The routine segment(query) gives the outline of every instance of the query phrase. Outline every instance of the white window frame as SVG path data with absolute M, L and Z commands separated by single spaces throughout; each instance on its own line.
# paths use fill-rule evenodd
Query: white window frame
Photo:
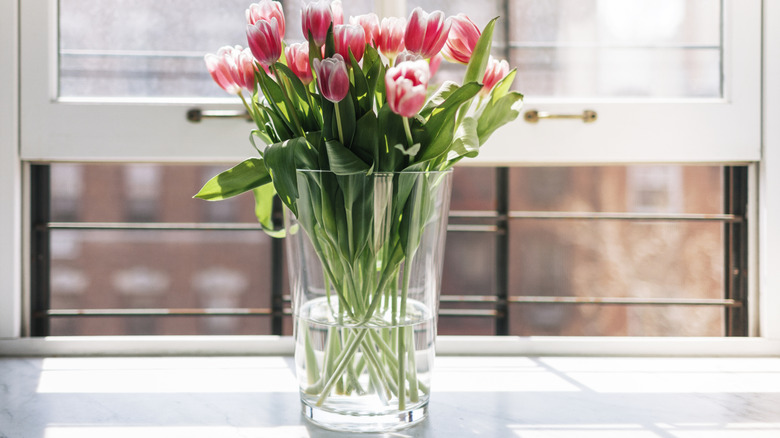
M 33 161 L 85 160 L 90 161 L 224 161 L 235 157 L 215 156 L 211 147 L 189 149 L 186 157 L 148 147 L 149 139 L 142 133 L 129 133 L 126 146 L 133 146 L 133 151 L 107 154 L 91 145 L 53 154 L 43 146 L 46 142 L 61 141 L 68 145 L 72 138 L 51 136 L 68 133 L 50 129 L 43 134 L 28 131 L 37 123 L 29 119 L 48 117 L 53 113 L 31 113 L 26 99 L 41 98 L 26 86 L 40 78 L 25 75 L 20 93 L 20 52 L 22 65 L 40 55 L 26 51 L 31 43 L 46 41 L 48 47 L 51 29 L 41 33 L 41 22 L 33 23 L 31 31 L 26 17 L 19 21 L 20 13 L 33 6 L 52 6 L 53 0 L 0 0 L 0 59 L 11 61 L 0 63 L 0 187 L 4 187 L 0 212 L 0 354 L 234 354 L 238 353 L 287 354 L 293 352 L 290 338 L 272 336 L 250 337 L 79 337 L 25 338 L 23 315 L 27 313 L 25 271 L 27 264 L 23 242 L 29 241 L 23 192 L 26 167 Z M 744 156 L 723 161 L 751 164 L 751 192 L 754 196 L 749 215 L 753 227 L 750 234 L 751 302 L 758 303 L 759 325 L 751 327 L 752 338 L 649 338 L 591 337 L 441 337 L 438 344 L 439 352 L 445 354 L 533 354 L 720 355 L 780 355 L 780 277 L 776 273 L 780 260 L 780 193 L 780 124 L 771 122 L 780 120 L 780 59 L 769 55 L 780 53 L 780 1 L 763 0 L 763 45 L 757 42 L 758 50 L 763 47 L 762 90 L 759 97 L 756 133 L 763 148 L 757 157 L 751 145 Z M 98 103 L 78 103 L 68 122 L 83 123 Z M 213 134 L 225 140 L 229 122 L 207 124 L 196 137 Z M 156 116 L 171 109 L 170 104 L 144 107 Z M 101 113 L 118 115 L 120 105 L 110 104 L 101 107 Z M 120 123 L 115 120 L 99 118 L 90 123 L 105 123 L 114 128 Z M 656 162 L 683 161 L 672 155 Z M 236 143 L 246 142 L 241 128 Z M 126 111 L 138 111 L 141 105 L 134 103 Z M 191 129 L 181 112 L 182 126 Z M 195 135 L 183 133 L 185 141 Z M 179 102 L 178 112 L 188 103 Z M 97 136 L 96 143 L 108 139 Z M 51 94 L 45 97 L 51 107 Z M 754 202 L 756 193 L 761 202 Z M 540 159 L 533 162 L 548 163 Z

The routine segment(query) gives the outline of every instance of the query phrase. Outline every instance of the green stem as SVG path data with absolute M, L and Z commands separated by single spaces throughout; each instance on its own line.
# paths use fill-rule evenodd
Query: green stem
M 337 122 L 337 127 L 338 131 L 339 139 L 342 145 L 347 146 L 344 142 L 344 136 L 343 132 L 341 116 L 338 102 L 334 102 L 335 111 Z
M 414 144 L 413 139 L 410 128 L 409 122 L 407 117 L 402 117 L 403 123 L 404 128 L 407 139 L 408 145 L 408 147 L 412 147 Z
M 317 406 L 321 406 L 333 387 L 340 378 L 342 373 L 344 372 L 348 364 L 354 356 L 359 345 L 367 334 L 368 329 L 361 328 L 356 336 L 351 340 L 349 345 L 343 350 L 337 359 L 338 364 L 331 374 L 329 379 L 325 385 L 316 404 Z

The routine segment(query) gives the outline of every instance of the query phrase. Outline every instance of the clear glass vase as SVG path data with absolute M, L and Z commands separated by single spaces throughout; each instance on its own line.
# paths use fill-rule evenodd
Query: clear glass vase
M 337 175 L 328 171 L 297 171 L 298 191 L 297 214 L 289 218 L 287 244 L 292 291 L 296 365 L 304 417 L 327 429 L 355 431 L 388 431 L 412 425 L 426 417 L 432 370 L 442 263 L 451 185 L 451 172 L 410 172 Z

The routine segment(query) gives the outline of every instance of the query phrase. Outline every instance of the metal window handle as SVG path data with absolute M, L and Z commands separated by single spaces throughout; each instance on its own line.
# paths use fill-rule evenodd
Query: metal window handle
M 252 119 L 246 111 L 222 110 L 202 110 L 199 108 L 194 108 L 189 110 L 188 109 L 186 116 L 187 120 L 193 123 L 199 123 L 204 118 L 242 118 L 252 122 Z
M 552 114 L 535 110 L 529 110 L 524 113 L 524 118 L 526 122 L 533 123 L 538 123 L 540 119 L 580 119 L 585 123 L 591 123 L 597 121 L 597 115 L 596 111 L 590 110 L 584 110 L 582 114 Z

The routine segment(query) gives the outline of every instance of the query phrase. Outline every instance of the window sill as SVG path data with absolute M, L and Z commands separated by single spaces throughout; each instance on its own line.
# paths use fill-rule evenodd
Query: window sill
M 707 358 L 499 357 L 479 356 L 471 357 L 440 357 L 435 366 L 429 418 L 398 436 L 419 437 L 446 437 L 470 435 L 554 437 L 619 436 L 623 438 L 669 436 L 767 437 L 780 435 L 780 358 Z M 144 436 L 148 438 L 176 436 L 201 437 L 273 436 L 278 437 L 340 437 L 307 424 L 300 414 L 293 359 L 285 356 L 256 357 L 38 358 L 0 358 L 0 416 L 0 436 L 72 438 Z
M 601 337 L 541 337 L 439 336 L 437 340 L 437 355 L 442 356 L 452 355 L 555 356 L 575 355 L 580 356 L 668 356 L 691 357 L 697 356 L 734 357 L 780 356 L 780 340 L 756 337 L 738 338 Z M 61 337 L 0 339 L 0 356 L 138 356 L 289 355 L 293 353 L 294 344 L 291 337 L 267 336 L 102 336 L 98 337 Z

